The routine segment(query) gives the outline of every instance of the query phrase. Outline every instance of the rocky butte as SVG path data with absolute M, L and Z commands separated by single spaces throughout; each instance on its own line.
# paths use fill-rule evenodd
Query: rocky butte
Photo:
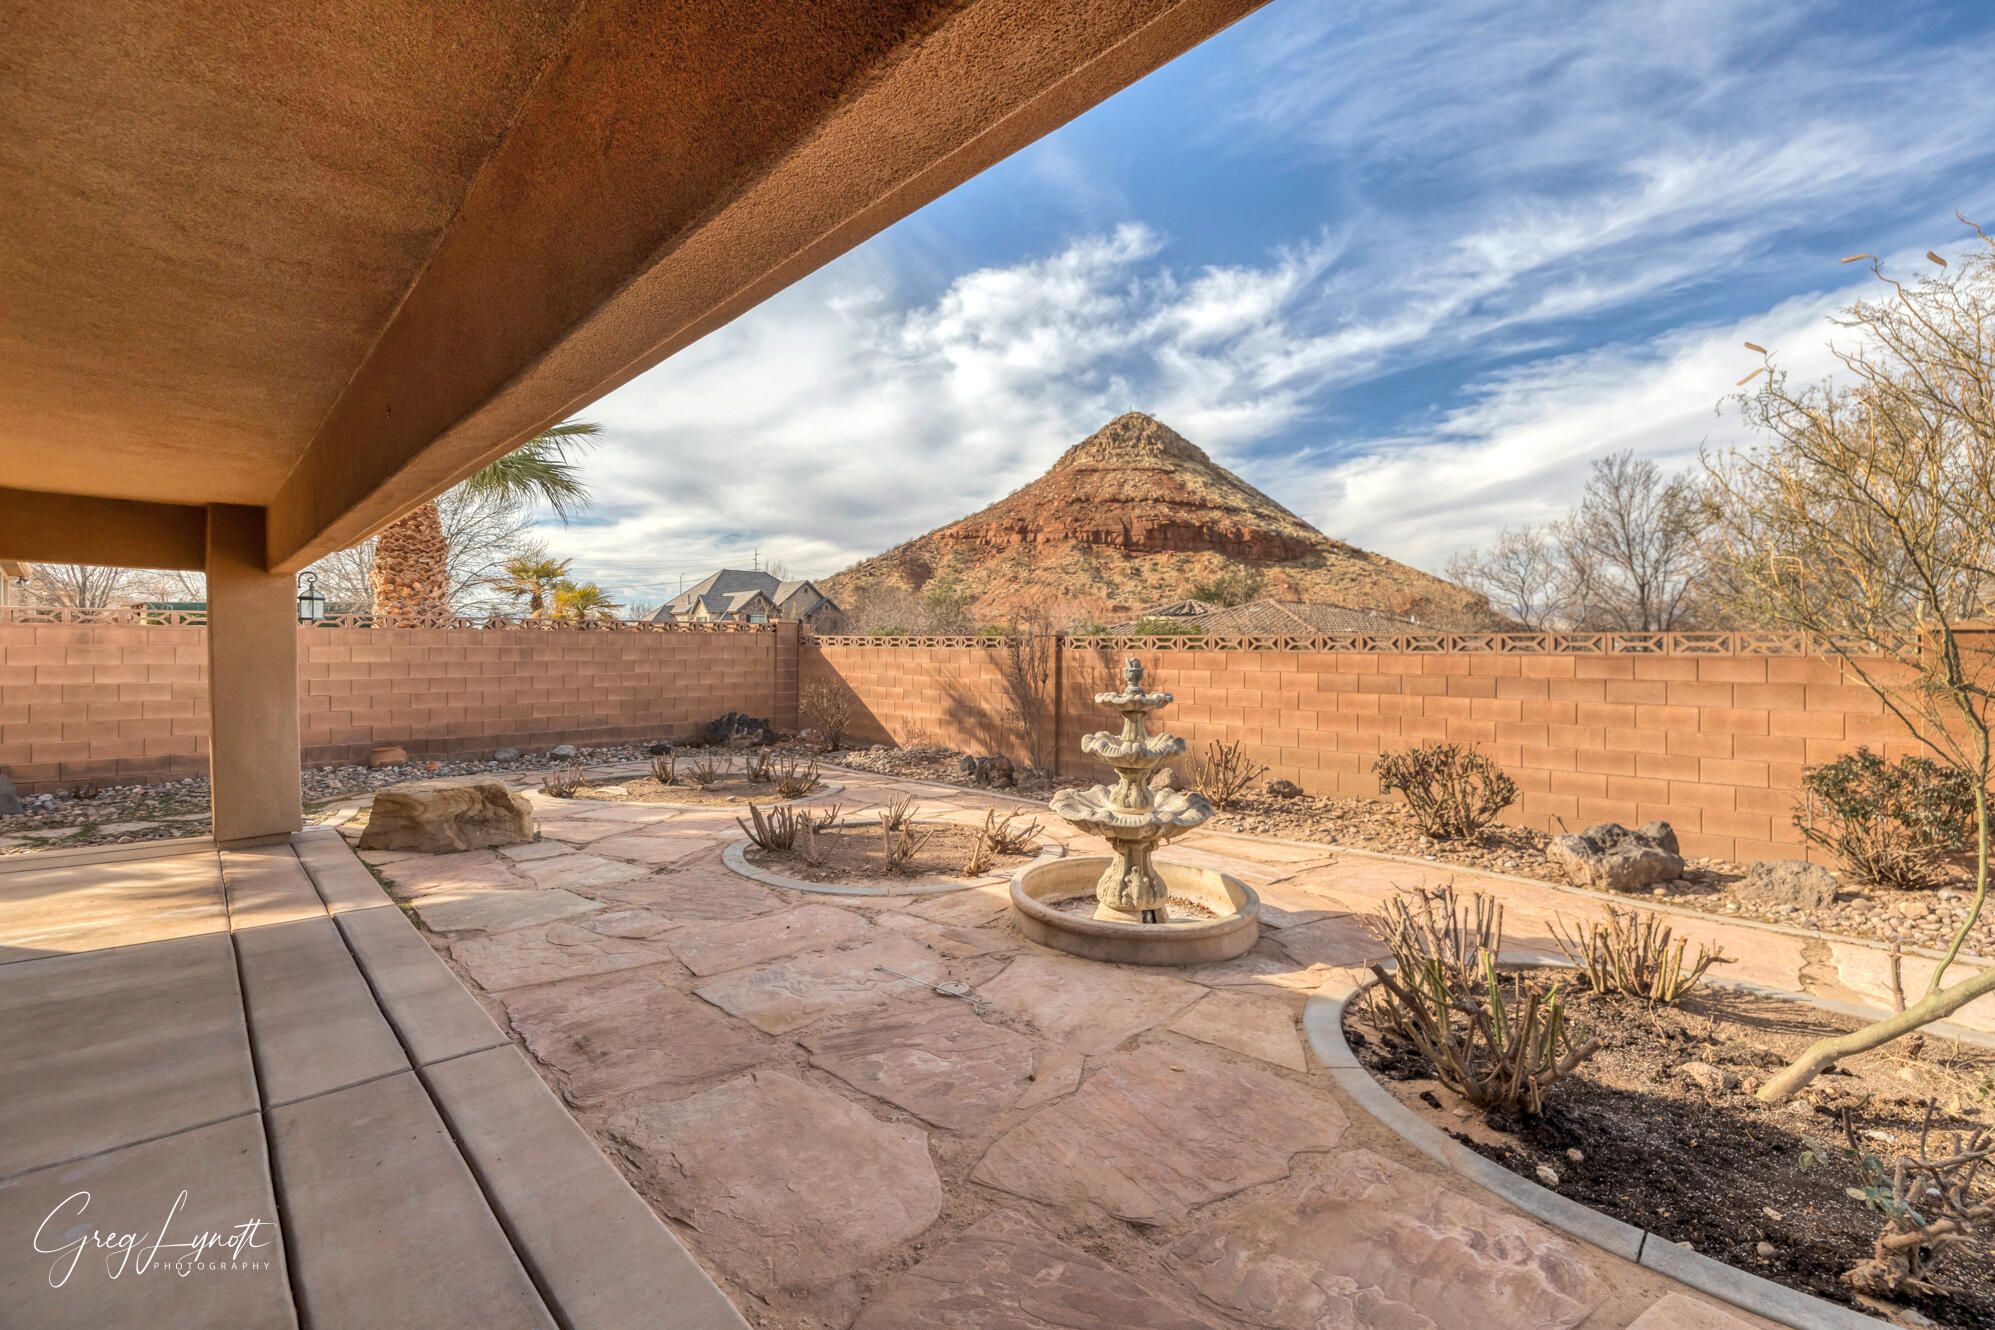
M 1326 535 L 1212 460 L 1203 450 L 1148 414 L 1132 412 L 1119 417 L 1063 454 L 1043 476 L 979 512 L 863 561 L 829 579 L 831 594 L 849 607 L 884 592 L 943 593 L 963 601 L 975 622 L 1001 622 L 1025 613 L 1042 613 L 1062 621 L 1110 620 L 1192 595 L 1196 586 L 1229 581 L 1252 597 L 1331 603 L 1411 618 L 1439 627 L 1481 627 L 1493 622 L 1482 599 L 1461 587 Z

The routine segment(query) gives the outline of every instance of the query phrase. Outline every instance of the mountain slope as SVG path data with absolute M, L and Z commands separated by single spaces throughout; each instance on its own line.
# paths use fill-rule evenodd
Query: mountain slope
M 1481 626 L 1492 619 L 1479 597 L 1440 579 L 1329 537 L 1213 461 L 1201 449 L 1148 415 L 1129 412 L 1069 450 L 1041 477 L 995 504 L 825 579 L 826 590 L 850 610 L 872 598 L 912 592 L 964 601 L 976 623 L 1007 622 L 1023 613 L 1046 614 L 1058 622 L 1116 619 L 1219 581 L 1254 595 L 1337 604 L 1415 618 L 1441 627 Z

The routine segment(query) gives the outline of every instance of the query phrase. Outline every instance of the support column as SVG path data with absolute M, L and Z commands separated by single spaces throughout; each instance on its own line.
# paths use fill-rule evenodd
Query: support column
M 247 506 L 210 504 L 207 509 L 206 575 L 211 787 L 214 839 L 225 846 L 283 840 L 302 826 L 297 675 L 298 634 L 295 578 L 266 572 L 265 509 Z

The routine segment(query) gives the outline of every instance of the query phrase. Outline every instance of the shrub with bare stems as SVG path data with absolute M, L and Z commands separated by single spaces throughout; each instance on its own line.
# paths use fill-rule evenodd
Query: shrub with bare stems
M 1605 917 L 1568 931 L 1556 915 L 1549 930 L 1557 947 L 1581 971 L 1593 992 L 1622 994 L 1665 1006 L 1677 1003 L 1714 964 L 1731 963 L 1720 951 L 1709 951 L 1700 943 L 1696 957 L 1686 965 L 1687 938 L 1672 942 L 1673 929 L 1652 912 L 1644 914 L 1606 906 Z
M 807 821 L 798 817 L 791 808 L 780 806 L 773 807 L 767 814 L 757 805 L 750 803 L 748 809 L 752 823 L 737 818 L 737 823 L 759 848 L 769 851 L 790 851 L 795 843 L 800 829 Z
M 830 829 L 837 823 L 842 813 L 842 805 L 834 803 L 813 813 L 806 810 L 806 814 L 811 820 L 815 830 L 821 831 Z
M 678 778 L 676 751 L 669 749 L 665 753 L 652 757 L 650 764 L 651 775 L 660 785 L 669 786 L 675 784 Z
M 899 825 L 888 824 L 883 815 L 882 822 L 883 845 L 886 871 L 892 875 L 903 875 L 912 871 L 913 860 L 925 844 L 935 834 L 932 830 L 916 837 L 910 825 L 904 822 Z
M 794 757 L 785 757 L 773 766 L 771 775 L 777 795 L 783 798 L 795 798 L 806 794 L 816 786 L 819 776 L 818 766 L 814 758 L 801 762 Z
M 889 798 L 886 804 L 878 813 L 882 825 L 886 830 L 895 831 L 904 829 L 911 820 L 916 800 L 913 795 L 897 795 Z
M 708 790 L 725 779 L 729 770 L 729 764 L 710 755 L 703 754 L 699 759 L 686 765 L 684 775 L 687 781 L 702 791 Z
M 1470 1104 L 1495 1117 L 1539 1114 L 1549 1089 L 1599 1049 L 1599 1040 L 1569 1031 L 1560 990 L 1512 975 L 1507 992 L 1496 968 L 1502 933 L 1502 905 L 1479 892 L 1459 908 L 1452 885 L 1437 891 L 1399 892 L 1367 923 L 1392 955 L 1394 969 L 1370 965 L 1377 983 L 1369 1012 L 1380 1028 L 1412 1044 L 1432 1066 L 1436 1079 Z
M 744 754 L 742 773 L 745 780 L 752 784 L 763 784 L 772 782 L 775 777 L 772 769 L 773 755 L 770 749 L 757 749 Z
M 1956 1247 L 1981 1247 L 1995 1231 L 1995 1196 L 1979 1181 L 1984 1167 L 1995 1157 L 1995 1132 L 1980 1126 L 1969 1134 L 1947 1133 L 1946 1152 L 1936 1158 L 1932 1153 L 1934 1107 L 1928 1103 L 1915 1157 L 1901 1154 L 1891 1161 L 1864 1148 L 1849 1107 L 1842 1108 L 1843 1145 L 1836 1147 L 1816 1146 L 1802 1153 L 1799 1165 L 1806 1170 L 1828 1154 L 1838 1155 L 1855 1167 L 1863 1185 L 1846 1189 L 1850 1196 L 1887 1217 L 1871 1255 L 1839 1277 L 1860 1292 L 1886 1298 L 1939 1293 L 1944 1286 L 1933 1281 L 1933 1266 Z
M 1000 819 L 995 808 L 987 811 L 982 835 L 995 853 L 1009 855 L 1020 855 L 1029 853 L 1036 847 L 1041 830 L 1041 826 L 1037 819 L 1021 824 L 1016 820 L 1024 815 L 1024 810 L 1013 810 Z
M 1202 755 L 1187 754 L 1178 765 L 1184 787 L 1204 793 L 1220 809 L 1231 808 L 1256 779 L 1267 772 L 1268 766 L 1255 763 L 1245 756 L 1239 742 L 1228 745 L 1215 740 L 1210 742 Z
M 578 763 L 559 766 L 542 778 L 540 785 L 543 792 L 551 797 L 567 799 L 574 796 L 584 783 L 585 768 Z
M 792 851 L 801 862 L 812 867 L 822 867 L 828 856 L 818 840 L 819 825 L 807 817 L 800 820 Z
M 854 701 L 850 692 L 822 681 L 815 681 L 803 686 L 799 693 L 798 701 L 800 714 L 814 722 L 828 752 L 840 748 L 846 730 L 850 727 L 854 713 Z
M 1451 743 L 1422 743 L 1400 751 L 1382 754 L 1373 765 L 1383 793 L 1399 792 L 1423 833 L 1438 840 L 1473 839 L 1517 799 L 1518 785 L 1498 764 L 1478 750 Z
M 989 819 L 987 818 L 986 825 L 975 833 L 971 848 L 967 855 L 961 871 L 964 877 L 981 877 L 990 869 L 993 859 L 993 847 L 991 843 Z

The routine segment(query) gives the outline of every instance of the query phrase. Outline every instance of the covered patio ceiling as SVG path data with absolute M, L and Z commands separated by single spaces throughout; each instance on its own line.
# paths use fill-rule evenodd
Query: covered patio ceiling
M 670 4 L 654 0 L 348 0 L 308 6 L 99 3 L 30 7 L 16 14 L 0 69 L 0 184 L 0 557 L 201 568 L 207 503 L 266 508 L 267 568 L 284 573 L 361 539 L 489 461 L 1256 8 L 1261 0 L 781 0 Z

